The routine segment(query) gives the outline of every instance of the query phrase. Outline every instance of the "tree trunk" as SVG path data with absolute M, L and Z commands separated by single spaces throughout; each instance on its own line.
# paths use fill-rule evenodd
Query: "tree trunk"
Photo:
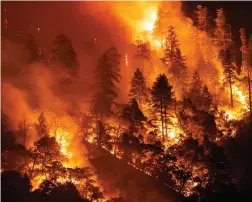
M 164 142 L 164 127 L 163 114 L 163 106 L 162 97 L 160 100 L 160 104 L 161 112 L 160 110 L 161 118 L 161 122 L 162 136 Z
M 232 82 L 231 73 L 229 70 L 229 83 L 230 93 L 231 107 L 232 109 L 233 107 L 233 100 L 232 87 Z
M 251 84 L 250 75 L 249 68 L 247 65 L 247 69 L 248 73 L 247 71 L 248 77 L 248 83 L 249 97 L 249 102 L 250 116 L 252 119 L 252 110 L 251 95 Z
M 167 133 L 168 135 L 167 130 L 167 110 L 165 106 L 164 111 L 165 121 L 164 119 L 165 123 L 165 136 L 167 139 Z

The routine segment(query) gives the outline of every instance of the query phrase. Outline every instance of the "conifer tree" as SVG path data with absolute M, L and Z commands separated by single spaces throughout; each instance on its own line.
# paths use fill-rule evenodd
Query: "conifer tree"
M 168 25 L 169 25 L 169 21 L 167 20 L 169 20 L 168 16 L 169 18 L 169 13 L 168 13 L 161 8 L 159 7 L 158 11 L 157 12 L 157 18 L 154 25 L 154 30 L 153 32 L 154 36 L 161 40 L 162 43 L 164 39 L 166 34 Z
M 234 105 L 233 102 L 233 93 L 232 86 L 234 83 L 236 78 L 236 74 L 235 73 L 236 69 L 234 65 L 234 57 L 230 49 L 228 48 L 226 51 L 222 50 L 220 54 L 220 57 L 222 61 L 223 69 L 224 79 L 224 83 L 229 86 L 230 98 L 230 102 L 232 109 Z
M 32 63 L 37 62 L 40 60 L 39 50 L 38 46 L 35 41 L 32 35 L 29 35 L 27 40 L 26 43 L 26 47 L 28 51 L 29 56 L 28 59 L 28 63 Z
M 137 50 L 136 57 L 138 57 L 144 59 L 150 59 L 151 55 L 150 47 L 150 43 L 149 42 L 145 42 L 141 40 L 137 40 L 136 43 Z
M 113 102 L 114 104 L 114 99 L 117 98 L 118 94 L 116 86 L 116 84 L 120 82 L 120 56 L 116 48 L 112 47 L 113 48 L 110 48 L 99 58 L 97 66 L 95 72 L 94 82 L 95 92 L 92 101 L 92 111 L 97 114 L 100 114 L 102 118 L 104 116 L 102 115 L 107 115 L 112 112 L 111 109 Z
M 38 118 L 38 123 L 36 125 L 37 132 L 39 136 L 39 137 L 43 137 L 49 134 L 49 130 L 47 121 L 45 116 L 43 112 L 41 112 L 39 117 Z
M 140 103 L 148 102 L 148 93 L 149 89 L 148 88 L 144 77 L 141 71 L 137 68 L 132 79 L 131 83 L 131 87 L 129 95 L 131 98 L 135 98 L 139 104 Z
M 188 96 L 191 101 L 193 104 L 195 106 L 199 108 L 201 106 L 202 100 L 202 84 L 199 74 L 195 71 L 193 76 L 191 85 L 189 90 L 189 94 Z
M 200 30 L 207 31 L 209 25 L 209 21 L 208 10 L 207 8 L 201 5 L 197 5 L 196 16 L 197 24 L 197 28 Z
M 76 75 L 79 68 L 79 62 L 78 62 L 76 53 L 72 45 L 72 43 L 70 39 L 64 35 L 63 34 L 59 34 L 55 39 L 53 43 L 53 48 L 51 52 L 51 63 L 54 64 L 59 64 L 64 66 L 67 70 L 70 75 Z
M 216 27 L 215 25 L 214 34 L 214 43 L 219 47 L 220 51 L 222 50 L 226 50 L 229 46 L 232 41 L 231 40 L 231 32 L 230 27 L 227 23 L 226 21 L 226 17 L 224 12 L 222 8 L 221 9 L 217 9 L 217 13 L 216 11 L 217 16 L 214 20 Z
M 177 36 L 175 32 L 175 28 L 173 26 L 169 26 L 168 29 L 167 35 L 166 36 L 166 40 L 164 48 L 164 55 L 163 60 L 165 64 L 170 66 L 169 72 L 170 71 L 173 75 L 174 79 L 178 81 L 183 85 L 186 83 L 188 70 L 185 64 L 185 57 L 183 57 L 181 51 L 179 47 L 179 42 L 177 38 Z
M 164 129 L 164 128 L 167 128 L 167 105 L 174 99 L 174 94 L 172 90 L 172 86 L 169 83 L 167 77 L 164 74 L 160 75 L 159 75 L 153 85 L 151 93 L 152 94 L 152 98 L 154 105 L 153 105 L 156 110 L 159 111 L 160 116 L 161 120 L 161 124 L 162 130 L 163 142 L 165 138 Z M 167 129 L 166 130 L 166 136 L 167 134 Z
M 250 34 L 248 44 L 248 55 L 247 70 L 248 83 L 249 99 L 250 117 L 251 116 L 252 118 L 252 102 L 251 87 L 251 80 L 252 64 L 252 34 Z
M 205 85 L 204 85 L 202 93 L 202 106 L 203 110 L 208 111 L 210 110 L 213 105 L 213 100 L 212 96 L 209 91 L 207 86 Z

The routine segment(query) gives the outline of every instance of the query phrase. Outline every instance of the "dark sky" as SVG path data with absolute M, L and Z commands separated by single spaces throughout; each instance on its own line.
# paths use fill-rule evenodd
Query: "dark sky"
M 232 32 L 234 36 L 234 40 L 239 40 L 239 29 L 243 27 L 246 28 L 247 36 L 250 32 L 252 35 L 252 2 L 244 1 L 235 1 L 237 2 L 231 1 L 227 2 L 227 1 L 223 2 L 215 1 L 201 1 L 203 2 L 197 1 L 194 1 L 190 2 L 183 2 L 183 9 L 186 14 L 187 15 L 191 17 L 193 16 L 193 11 L 196 7 L 196 6 L 200 4 L 206 6 L 209 10 L 209 14 L 214 18 L 216 15 L 216 10 L 220 8 L 223 8 L 226 14 L 228 22 L 232 27 Z

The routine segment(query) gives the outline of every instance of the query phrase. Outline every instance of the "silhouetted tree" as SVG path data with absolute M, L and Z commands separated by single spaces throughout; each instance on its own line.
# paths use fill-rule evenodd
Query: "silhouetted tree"
M 150 59 L 151 55 L 150 44 L 149 42 L 145 42 L 141 40 L 136 40 L 136 46 L 137 50 L 136 57 L 138 57 L 144 59 Z
M 163 140 L 165 139 L 164 130 L 164 125 L 165 123 L 165 128 L 167 128 L 167 107 L 168 103 L 172 101 L 174 97 L 174 94 L 172 90 L 172 86 L 169 83 L 167 77 L 163 74 L 161 75 L 159 75 L 153 85 L 151 93 L 154 105 L 153 105 L 155 109 L 159 111 L 161 119 L 162 131 Z M 166 136 L 167 134 L 167 129 L 166 131 Z
M 229 46 L 231 42 L 231 29 L 229 25 L 228 25 L 226 21 L 226 17 L 224 12 L 222 8 L 221 9 L 217 9 L 216 15 L 217 14 L 216 18 L 214 20 L 215 24 L 214 33 L 214 43 L 219 47 L 219 51 L 224 50 L 226 50 Z
M 235 71 L 236 69 L 234 65 L 234 57 L 230 49 L 228 49 L 225 51 L 222 50 L 220 53 L 220 57 L 222 62 L 224 78 L 224 83 L 229 86 L 230 96 L 230 100 L 231 106 L 233 109 L 233 94 L 232 85 L 234 84 L 236 77 Z
M 209 22 L 208 9 L 205 7 L 201 5 L 197 5 L 196 16 L 197 24 L 197 28 L 200 30 L 206 31 L 207 30 L 209 26 Z
M 149 90 L 148 85 L 147 87 L 146 81 L 141 71 L 137 68 L 132 79 L 131 83 L 131 87 L 129 95 L 131 98 L 135 98 L 136 99 L 138 103 L 144 103 L 148 102 L 149 98 L 148 96 Z
M 80 195 L 79 191 L 76 189 L 75 185 L 69 182 L 68 182 L 65 184 L 56 184 L 52 182 L 48 181 L 46 181 L 41 184 L 40 189 L 36 190 L 33 195 L 34 200 L 38 201 L 38 202 L 42 201 L 51 202 L 57 201 L 66 202 L 72 201 L 73 202 L 87 202 L 90 200 L 84 199 L 80 196 Z
M 15 201 L 20 202 L 24 202 L 31 201 L 31 192 L 30 194 L 31 186 L 30 181 L 26 175 L 24 176 L 20 176 L 22 175 L 15 171 L 7 171 L 9 172 L 5 172 L 1 173 L 1 182 L 2 186 L 1 190 L 2 196 L 2 201 L 4 202 Z
M 166 65 L 169 65 L 169 72 L 171 72 L 174 78 L 174 80 L 178 81 L 182 87 L 184 86 L 187 80 L 188 69 L 187 68 L 185 64 L 185 57 L 182 56 L 181 51 L 179 47 L 179 42 L 177 38 L 177 36 L 175 32 L 175 28 L 173 26 L 169 26 L 168 29 L 168 31 L 166 35 L 166 41 L 164 47 L 164 55 L 163 60 Z
M 72 44 L 71 40 L 64 35 L 63 34 L 59 34 L 55 39 L 53 43 L 53 47 L 51 53 L 51 63 L 54 64 L 59 64 L 64 66 L 67 70 L 69 75 L 76 75 L 79 68 L 79 62 L 78 62 L 76 53 L 72 45 Z
M 43 112 L 41 112 L 39 117 L 38 119 L 38 123 L 36 125 L 37 132 L 39 137 L 44 137 L 44 136 L 49 134 L 49 130 L 46 118 Z
M 244 75 L 245 80 L 247 76 L 248 93 L 249 97 L 248 101 L 249 101 L 250 116 L 252 117 L 252 109 L 251 92 L 251 68 L 252 64 L 250 60 L 252 60 L 252 37 L 251 35 L 248 41 L 247 40 L 245 30 L 246 29 L 242 28 L 240 30 L 240 37 L 242 44 L 241 48 L 240 46 L 240 50 L 242 53 L 242 75 Z
M 200 108 L 202 103 L 202 84 L 199 74 L 195 71 L 193 76 L 191 85 L 189 90 L 189 94 L 188 96 L 189 98 L 196 107 Z
M 120 56 L 116 48 L 114 47 L 113 47 L 109 49 L 99 58 L 98 64 L 95 71 L 94 83 L 95 91 L 92 102 L 92 111 L 97 114 L 100 114 L 101 116 L 110 114 L 112 112 L 111 108 L 114 102 L 114 99 L 118 96 L 117 92 L 116 83 L 119 83 L 121 75 L 120 74 Z
M 213 100 L 212 96 L 209 91 L 206 85 L 205 84 L 202 92 L 202 106 L 203 110 L 207 111 L 209 112 L 213 107 Z
M 32 35 L 29 35 L 29 36 L 26 42 L 26 47 L 28 51 L 29 56 L 28 57 L 28 63 L 32 63 L 40 61 L 40 59 L 39 48 L 34 39 Z

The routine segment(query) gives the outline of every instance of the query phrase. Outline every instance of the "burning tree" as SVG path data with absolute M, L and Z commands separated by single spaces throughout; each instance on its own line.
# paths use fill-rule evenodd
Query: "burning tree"
M 188 72 L 187 68 L 185 64 L 185 57 L 183 57 L 181 51 L 179 47 L 179 42 L 177 38 L 177 36 L 175 32 L 175 28 L 173 26 L 169 26 L 168 29 L 168 31 L 166 35 L 166 41 L 164 47 L 164 55 L 163 60 L 166 65 L 169 65 L 169 70 L 172 74 L 174 78 L 174 80 L 178 81 L 182 87 L 183 88 L 186 82 L 187 78 L 187 72 Z
M 46 118 L 43 112 L 41 112 L 39 117 L 38 119 L 38 123 L 36 125 L 37 132 L 39 137 L 43 137 L 49 134 L 49 130 Z
M 163 74 L 158 76 L 152 87 L 152 91 L 151 92 L 153 103 L 153 107 L 159 112 L 161 120 L 162 133 L 163 141 L 165 140 L 165 134 L 167 137 L 167 106 L 172 102 L 174 98 L 174 94 L 172 90 L 173 87 L 169 84 L 167 77 Z M 164 134 L 164 130 L 165 128 L 165 132 Z
M 232 86 L 235 82 L 236 78 L 236 74 L 235 71 L 236 69 L 234 65 L 234 57 L 230 49 L 226 49 L 228 50 L 222 50 L 220 53 L 220 57 L 222 61 L 223 68 L 224 80 L 224 84 L 228 85 L 229 87 L 230 97 L 230 101 L 231 107 L 232 109 L 234 105 L 233 102 L 233 91 Z
M 150 43 L 149 42 L 145 42 L 141 40 L 137 39 L 139 40 L 136 40 L 136 46 L 137 50 L 136 57 L 138 57 L 144 59 L 150 59 L 151 57 Z
M 200 107 L 202 102 L 202 84 L 199 74 L 195 71 L 193 76 L 191 86 L 189 90 L 189 94 L 188 96 L 192 102 L 196 107 Z
M 153 32 L 155 36 L 159 39 L 161 39 L 161 44 L 164 39 L 167 31 L 167 27 L 169 24 L 169 13 L 164 10 L 160 7 L 159 6 L 157 13 L 157 18 L 154 25 L 154 29 Z
M 231 29 L 230 25 L 227 24 L 225 14 L 222 8 L 221 9 L 217 9 L 217 16 L 214 20 L 216 27 L 215 25 L 214 32 L 214 44 L 218 46 L 220 51 L 222 50 L 226 50 L 229 45 L 231 42 Z
M 135 98 L 137 101 L 137 102 L 142 104 L 148 102 L 149 98 L 149 89 L 147 85 L 146 81 L 141 71 L 137 68 L 132 79 L 131 83 L 131 87 L 129 95 L 131 98 Z
M 200 30 L 207 31 L 207 30 L 209 26 L 209 22 L 208 9 L 205 7 L 201 5 L 197 5 L 196 16 L 197 24 L 197 28 Z
M 94 80 L 95 93 L 93 97 L 92 104 L 92 111 L 96 114 L 100 114 L 102 118 L 104 115 L 108 115 L 112 112 L 111 108 L 114 103 L 114 99 L 118 96 L 116 85 L 118 82 L 119 84 L 121 75 L 120 74 L 120 56 L 116 48 L 114 47 L 113 47 L 109 49 L 100 57 L 96 68 Z
M 247 80 L 248 90 L 249 100 L 249 104 L 250 116 L 252 116 L 252 112 L 251 95 L 251 75 L 252 53 L 252 36 L 250 36 L 248 43 L 247 40 L 245 30 L 246 29 L 242 28 L 240 30 L 240 37 L 242 44 L 241 48 L 240 46 L 240 50 L 242 53 L 242 70 L 245 80 L 247 76 Z M 247 69 L 247 75 L 245 72 Z

